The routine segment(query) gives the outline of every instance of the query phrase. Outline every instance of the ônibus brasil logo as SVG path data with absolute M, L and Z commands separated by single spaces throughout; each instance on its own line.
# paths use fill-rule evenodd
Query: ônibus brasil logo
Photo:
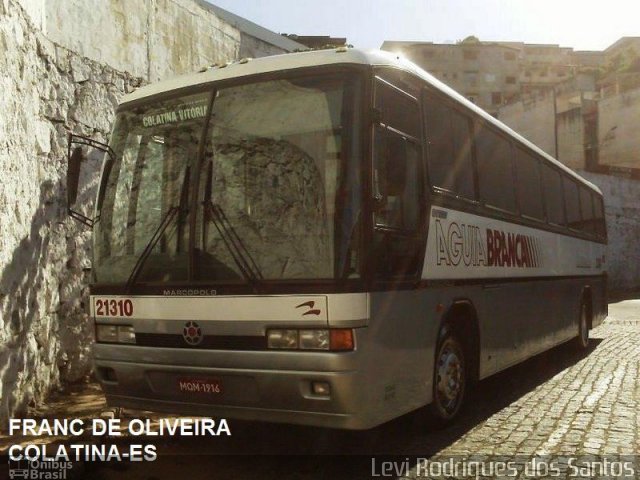
M 466 266 L 477 266 L 527 268 L 534 268 L 542 266 L 541 249 L 539 239 L 533 236 L 487 228 L 484 233 L 479 226 L 461 224 L 450 222 L 446 231 L 439 218 L 435 220 L 436 233 L 437 265 L 456 266 L 462 264 Z
M 200 344 L 203 339 L 202 331 L 199 325 L 194 321 L 190 321 L 185 324 L 183 331 L 183 337 L 186 343 L 193 346 Z

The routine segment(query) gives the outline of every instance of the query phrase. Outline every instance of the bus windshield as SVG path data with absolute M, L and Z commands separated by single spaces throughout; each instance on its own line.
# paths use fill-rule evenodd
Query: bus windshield
M 306 280 L 352 278 L 360 275 L 359 239 L 361 190 L 359 140 L 357 136 L 359 83 L 349 75 L 312 75 L 233 85 L 208 92 L 155 102 L 118 112 L 111 143 L 115 156 L 105 167 L 95 235 L 94 268 L 97 283 L 125 283 L 142 256 L 145 260 L 136 279 L 142 282 L 165 283 L 200 282 L 210 284 L 247 282 L 254 277 L 264 280 Z M 251 276 L 243 270 L 250 264 Z

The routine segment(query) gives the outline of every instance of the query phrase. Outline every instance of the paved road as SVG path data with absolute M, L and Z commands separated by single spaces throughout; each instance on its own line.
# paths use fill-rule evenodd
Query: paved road
M 418 476 L 412 456 L 471 460 L 522 459 L 530 460 L 531 456 L 584 455 L 598 461 L 603 459 L 592 455 L 640 455 L 640 381 L 638 377 L 640 365 L 640 299 L 610 304 L 610 315 L 603 325 L 592 331 L 592 346 L 586 353 L 577 354 L 566 346 L 559 347 L 480 383 L 456 425 L 439 432 L 425 425 L 420 414 L 411 414 L 367 432 L 346 432 L 291 426 L 230 422 L 232 437 L 189 440 L 182 439 L 157 442 L 160 459 L 156 464 L 140 464 L 123 469 L 91 467 L 91 478 L 101 479 L 124 478 L 140 479 L 189 478 L 293 478 L 304 479 L 327 478 L 371 478 L 371 455 L 397 455 L 400 468 L 402 459 L 410 457 L 410 469 L 400 471 L 401 475 Z M 348 458 L 322 457 L 316 455 L 360 455 Z M 640 479 L 640 464 L 636 463 L 636 476 Z M 266 456 L 271 454 L 300 456 L 296 457 Z M 97 404 L 84 399 L 94 409 Z

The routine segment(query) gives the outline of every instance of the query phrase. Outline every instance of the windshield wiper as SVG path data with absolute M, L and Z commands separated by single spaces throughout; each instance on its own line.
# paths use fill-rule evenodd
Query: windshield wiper
M 127 281 L 126 288 L 127 293 L 130 293 L 132 288 L 140 274 L 143 266 L 165 231 L 172 222 L 180 210 L 180 206 L 173 206 L 168 210 L 141 254 L 138 258 L 136 263 Z
M 132 288 L 140 274 L 145 263 L 158 242 L 168 227 L 178 213 L 178 220 L 177 251 L 181 251 L 182 230 L 184 226 L 184 218 L 188 212 L 187 204 L 190 173 L 190 167 L 186 167 L 180 194 L 180 205 L 170 207 L 163 218 L 143 251 L 137 260 L 126 284 L 126 290 L 129 294 Z
M 222 208 L 219 204 L 215 204 L 210 200 L 205 200 L 203 204 L 220 235 L 223 242 L 231 254 L 231 256 L 248 283 L 252 286 L 255 292 L 258 293 L 258 285 L 263 278 L 262 274 L 259 268 L 244 244 L 229 221 Z

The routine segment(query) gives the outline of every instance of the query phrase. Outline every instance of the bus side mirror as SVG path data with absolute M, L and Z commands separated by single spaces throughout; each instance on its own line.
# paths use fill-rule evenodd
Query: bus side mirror
M 77 221 L 91 228 L 93 227 L 98 218 L 90 218 L 85 212 L 90 210 L 92 196 L 87 194 L 93 189 L 83 187 L 84 194 L 80 195 L 80 205 L 75 205 L 78 201 L 81 178 L 94 178 L 99 168 L 102 158 L 101 152 L 105 152 L 113 158 L 113 152 L 109 146 L 86 137 L 70 134 L 68 139 L 67 160 L 67 214 Z M 84 166 L 94 170 L 88 174 L 81 175 Z
M 83 157 L 82 148 L 78 146 L 74 148 L 68 159 L 67 180 L 67 204 L 69 207 L 76 203 L 81 164 Z

